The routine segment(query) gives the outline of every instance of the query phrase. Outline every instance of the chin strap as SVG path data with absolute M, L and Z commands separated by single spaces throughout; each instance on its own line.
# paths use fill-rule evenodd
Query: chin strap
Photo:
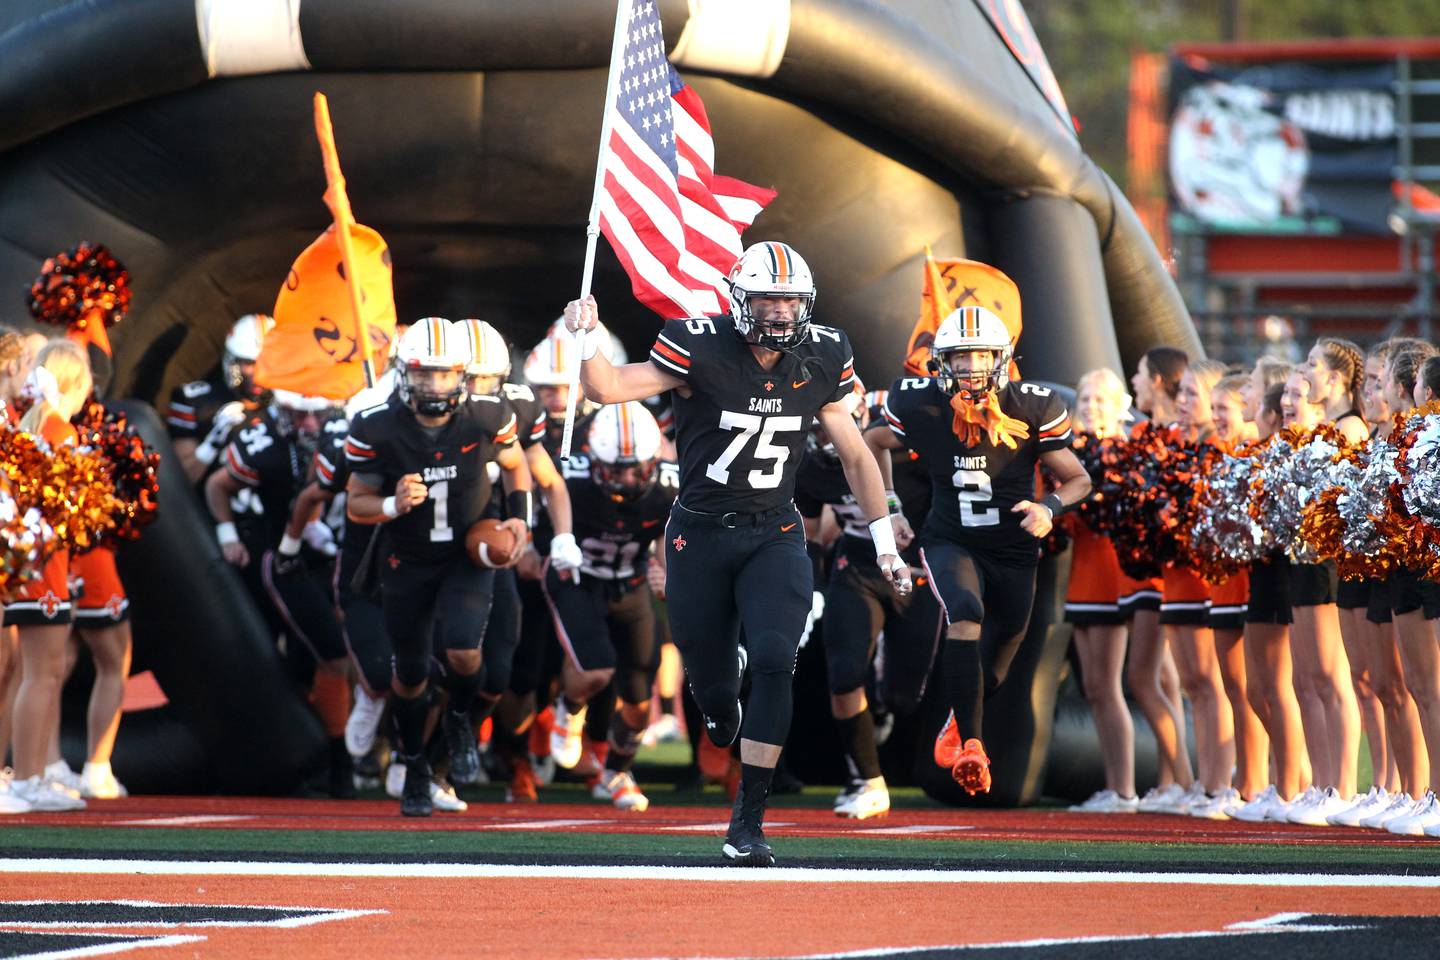
M 994 392 L 989 392 L 980 401 L 971 401 L 959 392 L 951 398 L 950 404 L 954 414 L 952 430 L 965 446 L 973 446 L 981 442 L 982 430 L 994 447 L 1004 446 L 1015 450 L 1018 440 L 1028 439 L 1030 433 L 1029 425 L 1023 421 L 1009 417 L 1000 408 L 998 397 Z

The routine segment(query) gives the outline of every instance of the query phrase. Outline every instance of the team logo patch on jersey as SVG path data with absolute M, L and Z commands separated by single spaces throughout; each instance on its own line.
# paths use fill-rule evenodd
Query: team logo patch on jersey
M 766 381 L 764 385 L 764 389 L 768 392 L 773 391 L 775 385 L 773 381 Z
M 59 612 L 64 603 L 54 592 L 48 591 L 36 601 L 39 608 L 47 619 L 53 619 Z
M 673 544 L 677 552 L 682 551 L 688 543 L 683 537 L 683 535 L 677 535 L 672 541 Z

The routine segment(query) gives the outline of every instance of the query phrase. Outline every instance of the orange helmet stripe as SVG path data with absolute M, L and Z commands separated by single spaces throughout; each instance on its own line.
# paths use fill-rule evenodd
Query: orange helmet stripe
M 790 281 L 791 267 L 785 246 L 777 242 L 770 242 L 768 247 L 775 264 L 775 283 L 786 283 Z
M 620 430 L 620 456 L 629 458 L 634 456 L 634 433 L 629 408 L 623 404 L 617 408 Z
M 446 345 L 447 324 L 440 318 L 434 317 L 428 319 L 431 348 L 436 354 L 443 355 L 447 354 Z

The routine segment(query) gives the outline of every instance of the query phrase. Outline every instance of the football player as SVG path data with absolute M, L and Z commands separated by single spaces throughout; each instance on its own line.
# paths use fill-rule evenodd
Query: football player
M 851 392 L 853 360 L 844 332 L 810 322 L 816 292 L 810 269 L 796 252 L 784 243 L 766 242 L 748 247 L 728 274 L 730 315 L 667 320 L 646 361 L 613 367 L 590 337 L 582 337 L 582 382 L 589 397 L 600 403 L 623 403 L 672 390 L 681 484 L 665 533 L 667 605 L 672 631 L 712 743 L 725 748 L 740 738 L 742 772 L 722 853 L 730 862 L 750 866 L 773 866 L 774 855 L 763 834 L 763 819 L 774 772 L 791 721 L 794 659 L 811 605 L 813 579 L 800 518 L 792 502 L 796 474 L 811 419 L 818 417 L 832 438 L 850 484 L 868 521 L 883 574 L 903 592 L 909 589 L 909 572 L 898 554 L 881 479 L 842 400 Z M 594 297 L 568 303 L 565 318 L 571 331 L 590 331 L 599 319 Z M 738 697 L 748 654 L 752 691 L 744 715 Z M 743 653 L 738 644 L 742 625 L 749 645 Z
M 935 742 L 934 757 L 971 794 L 988 791 L 992 779 L 982 737 L 983 700 L 1003 681 L 1027 628 L 1031 612 L 1040 544 L 1061 511 L 1087 497 L 1091 481 L 1069 446 L 1072 434 L 1068 409 L 1053 390 L 1035 383 L 1009 380 L 1012 347 L 1008 331 L 1000 317 L 983 307 L 964 307 L 951 313 L 935 332 L 930 378 L 902 378 L 891 388 L 884 409 L 884 424 L 864 434 L 888 483 L 891 473 L 887 451 L 905 447 L 917 453 L 932 478 L 933 502 L 922 536 L 921 559 L 946 619 L 942 677 L 951 712 Z M 1061 482 L 1056 492 L 1035 503 L 1036 465 L 1041 464 Z
M 345 640 L 325 591 L 308 576 L 312 570 L 327 576 L 333 548 L 327 538 L 302 557 L 297 543 L 294 554 L 277 557 L 273 543 L 285 548 L 286 526 L 297 498 L 308 484 L 311 464 L 323 433 L 338 412 L 332 400 L 276 389 L 264 410 L 241 427 L 224 451 L 224 467 L 211 474 L 205 485 L 206 503 L 217 522 L 216 535 L 226 561 L 241 569 L 242 578 L 253 587 L 257 579 L 270 608 L 289 639 L 309 650 L 317 664 L 313 693 L 316 707 L 330 740 L 330 795 L 345 798 L 354 795 L 353 766 L 342 739 L 349 710 Z M 259 538 L 248 545 L 239 535 L 232 503 L 243 490 L 251 490 L 261 506 Z M 332 426 L 343 430 L 343 419 Z M 252 557 L 252 550 L 264 551 Z
M 831 707 L 850 775 L 849 785 L 835 798 L 835 814 L 859 820 L 884 815 L 891 808 L 888 791 L 880 766 L 875 717 L 867 697 L 866 684 L 882 633 L 886 640 L 886 665 L 920 659 L 926 666 L 916 673 L 922 676 L 934 652 L 939 630 L 939 610 L 925 594 L 895 595 L 877 568 L 865 517 L 847 483 L 838 454 L 824 426 L 817 422 L 812 428 L 796 481 L 796 504 L 803 519 L 808 547 L 816 567 L 817 609 L 824 614 L 821 634 L 826 655 Z M 906 505 L 922 506 L 917 520 L 928 510 L 929 479 L 907 454 L 891 465 Z M 822 511 L 828 505 L 841 529 L 827 583 L 820 580 Z M 867 399 L 857 378 L 855 392 L 845 399 L 861 432 L 867 427 L 870 415 Z M 907 539 L 900 544 L 907 563 L 918 562 Z M 919 701 L 918 690 L 906 700 Z
M 468 394 L 475 398 L 501 396 L 514 408 L 518 425 L 518 443 L 523 450 L 534 486 L 538 489 L 552 534 L 550 548 L 551 563 L 557 570 L 569 571 L 579 567 L 582 558 L 572 531 L 570 498 L 566 485 L 542 441 L 546 438 L 547 412 L 528 385 L 507 382 L 511 371 L 510 348 L 500 333 L 487 322 L 473 319 L 462 321 L 470 357 L 465 371 Z M 477 726 L 493 711 L 504 693 L 509 689 L 514 655 L 521 639 L 521 599 L 513 567 L 496 572 L 494 596 L 483 649 L 484 679 L 471 720 Z M 501 517 L 505 505 L 497 490 L 487 516 Z M 498 465 L 490 465 L 491 482 L 498 478 Z M 520 731 L 510 730 L 512 740 Z
M 173 447 L 187 476 L 195 484 L 200 484 L 230 440 L 232 433 L 263 405 L 265 391 L 254 382 L 255 365 L 266 333 L 275 326 L 273 319 L 265 314 L 247 314 L 237 320 L 226 338 L 220 371 L 208 378 L 183 384 L 172 391 L 167 417 L 167 423 Z
M 566 479 L 575 511 L 576 532 L 583 555 L 578 577 L 557 566 L 553 549 L 545 583 L 545 593 L 566 655 L 562 668 L 563 688 L 556 715 L 583 715 L 586 702 L 607 690 L 612 682 L 622 706 L 612 714 L 607 739 L 609 746 L 600 780 L 592 790 L 597 799 L 611 800 L 618 809 L 645 811 L 649 802 L 629 773 L 650 715 L 650 692 L 658 662 L 652 596 L 647 580 L 647 558 L 653 543 L 661 536 L 678 488 L 678 465 L 660 462 L 661 430 L 642 403 L 632 402 L 602 407 L 591 422 L 587 437 L 589 474 Z M 576 723 L 572 756 L 556 758 L 560 766 L 573 767 L 579 758 L 579 729 Z
M 474 734 L 463 735 L 480 682 L 481 642 L 489 613 L 495 571 L 481 568 L 465 556 L 466 531 L 482 518 L 490 499 L 489 460 L 498 461 L 507 493 L 509 518 L 502 522 L 522 544 L 528 535 L 531 477 L 518 445 L 515 413 L 500 397 L 467 398 L 463 372 L 469 360 L 463 330 L 441 318 L 431 317 L 414 324 L 404 335 L 397 350 L 398 389 L 386 403 L 362 412 L 352 423 L 345 451 L 352 471 L 347 487 L 347 514 L 359 523 L 386 523 L 386 549 L 380 565 L 383 617 L 395 653 L 392 698 L 406 771 L 400 811 L 409 817 L 431 814 L 430 772 L 424 749 L 432 641 L 444 648 L 449 704 L 445 714 L 452 769 L 463 778 L 479 761 Z

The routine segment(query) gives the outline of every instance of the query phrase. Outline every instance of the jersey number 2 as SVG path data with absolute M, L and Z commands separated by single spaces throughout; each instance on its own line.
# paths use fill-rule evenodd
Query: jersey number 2
M 999 525 L 1000 520 L 998 507 L 983 508 L 993 497 L 991 481 L 985 471 L 960 469 L 953 474 L 953 482 L 958 490 L 959 509 L 962 525 L 969 527 L 982 527 Z
M 740 431 L 716 460 L 706 467 L 706 477 L 723 485 L 729 482 L 730 466 L 747 442 L 758 434 L 754 455 L 755 459 L 773 463 L 771 469 L 764 471 L 757 469 L 751 470 L 746 478 L 753 489 L 772 489 L 779 486 L 783 475 L 783 467 L 790 454 L 789 448 L 775 445 L 773 441 L 777 432 L 799 432 L 802 428 L 802 418 L 795 416 L 766 417 L 730 411 L 722 411 L 719 426 L 723 429 Z

